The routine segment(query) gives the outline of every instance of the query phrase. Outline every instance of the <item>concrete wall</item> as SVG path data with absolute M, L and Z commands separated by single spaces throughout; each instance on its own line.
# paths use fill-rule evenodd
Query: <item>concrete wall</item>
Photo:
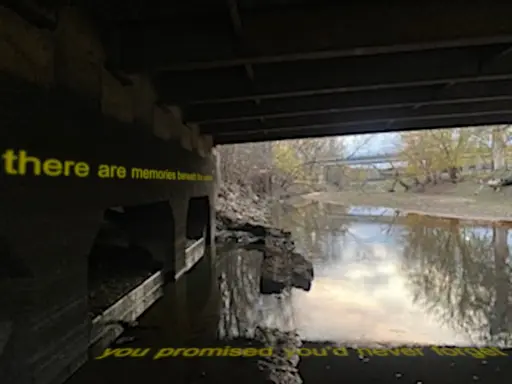
M 105 56 L 93 26 L 74 8 L 64 8 L 59 15 L 59 25 L 55 31 L 37 29 L 7 9 L 0 8 L 0 151 L 25 150 L 29 156 L 89 163 L 91 175 L 87 177 L 8 175 L 2 161 L 0 169 L 0 340 L 0 374 L 2 383 L 60 383 L 86 360 L 90 329 L 87 300 L 87 257 L 101 223 L 104 212 L 108 207 L 148 204 L 155 210 L 168 204 L 161 217 L 172 215 L 166 222 L 175 224 L 164 229 L 153 221 L 160 231 L 169 231 L 169 244 L 162 243 L 165 233 L 157 239 L 161 244 L 155 248 L 170 275 L 185 265 L 185 253 L 188 201 L 195 197 L 206 197 L 213 209 L 213 182 L 101 178 L 94 173 L 101 164 L 157 169 L 169 169 L 213 175 L 214 165 L 210 154 L 212 138 L 200 136 L 197 131 L 181 124 L 178 111 L 155 105 L 156 95 L 149 81 L 142 76 L 135 76 L 131 85 L 125 86 L 104 68 Z M 142 236 L 142 244 L 151 249 L 152 239 Z M 214 215 L 212 211 L 207 216 L 212 222 Z M 206 240 L 211 240 L 213 234 L 209 232 Z M 28 164 L 28 174 L 34 168 Z

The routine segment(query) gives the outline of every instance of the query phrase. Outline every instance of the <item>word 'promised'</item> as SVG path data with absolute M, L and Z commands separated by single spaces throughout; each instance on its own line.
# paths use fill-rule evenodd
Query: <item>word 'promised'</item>
M 421 347 L 381 348 L 361 348 L 349 349 L 345 347 L 301 348 L 288 349 L 284 348 L 278 350 L 271 347 L 265 348 L 235 348 L 228 346 L 221 348 L 159 348 L 155 350 L 148 348 L 107 348 L 102 355 L 95 358 L 98 360 L 110 357 L 120 358 L 125 357 L 150 357 L 154 360 L 173 357 L 254 357 L 285 356 L 289 358 L 295 356 L 305 357 L 316 356 L 333 356 L 346 357 L 354 354 L 361 357 L 423 357 L 428 350 L 439 356 L 456 357 L 471 357 L 481 359 L 492 357 L 508 356 L 506 353 L 495 347 L 480 348 L 466 347 L 431 347 L 425 348 Z
M 25 176 L 30 175 L 37 176 L 60 177 L 64 176 L 69 177 L 86 178 L 95 175 L 102 179 L 132 179 L 155 180 L 190 181 L 213 181 L 213 176 L 194 172 L 190 173 L 177 170 L 165 169 L 151 169 L 135 167 L 126 167 L 121 165 L 109 164 L 100 164 L 93 170 L 90 164 L 84 161 L 66 160 L 61 160 L 53 158 L 43 159 L 33 156 L 29 156 L 25 150 L 16 151 L 8 148 L 2 155 L 2 169 L 5 174 L 9 176 Z

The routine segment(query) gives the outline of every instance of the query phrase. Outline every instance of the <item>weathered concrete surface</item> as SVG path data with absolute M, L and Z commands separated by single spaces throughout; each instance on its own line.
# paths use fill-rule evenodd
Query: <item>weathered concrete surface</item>
M 0 92 L 0 152 L 25 150 L 29 156 L 88 163 L 91 174 L 87 177 L 64 177 L 7 175 L 3 160 L 0 169 L 0 236 L 4 244 L 0 256 L 3 276 L 0 280 L 1 306 L 0 323 L 11 324 L 10 330 L 4 332 L 7 339 L 0 357 L 0 375 L 3 384 L 61 383 L 86 360 L 91 323 L 88 315 L 87 256 L 103 223 L 105 210 L 110 207 L 133 207 L 123 222 L 134 244 L 149 251 L 153 258 L 162 262 L 165 276 L 171 276 L 186 265 L 185 250 L 189 227 L 212 228 L 213 211 L 206 212 L 191 225 L 187 225 L 187 212 L 192 209 L 191 198 L 207 198 L 210 211 L 213 204 L 213 182 L 119 178 L 102 178 L 95 172 L 101 164 L 152 169 L 166 169 L 208 175 L 213 174 L 213 163 L 210 154 L 211 138 L 200 136 L 197 130 L 181 124 L 178 111 L 161 108 L 149 80 L 143 76 L 136 76 L 127 84 L 123 84 L 105 68 L 106 56 L 95 29 L 84 14 L 69 6 L 59 11 L 57 28 L 53 31 L 36 28 L 13 12 L 0 7 Z M 207 235 L 207 244 L 213 244 L 211 230 Z

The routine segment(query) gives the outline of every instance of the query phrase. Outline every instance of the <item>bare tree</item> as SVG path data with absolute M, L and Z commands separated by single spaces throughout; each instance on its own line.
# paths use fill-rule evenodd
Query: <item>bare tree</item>
M 274 153 L 274 182 L 278 188 L 286 190 L 292 185 L 298 183 L 306 185 L 317 185 L 325 183 L 326 170 L 321 160 L 330 157 L 338 157 L 342 155 L 344 147 L 341 138 L 324 138 L 322 139 L 304 139 L 283 141 L 274 143 L 273 147 Z
M 508 125 L 501 125 L 493 127 L 491 135 L 492 148 L 493 166 L 494 171 L 503 169 L 507 169 L 506 156 L 506 146 L 508 138 L 507 131 L 509 127 Z
M 462 180 L 461 176 L 463 168 L 469 165 L 474 166 L 485 158 L 492 158 L 497 169 L 506 168 L 506 151 L 508 126 L 494 126 L 490 127 L 441 129 L 407 132 L 401 134 L 400 155 L 407 164 L 408 174 L 412 175 L 415 182 L 424 186 L 438 183 L 442 174 L 446 173 L 453 184 Z
M 271 143 L 251 143 L 247 144 L 225 145 L 219 147 L 218 152 L 220 159 L 220 170 L 222 182 L 250 186 L 259 192 L 264 191 L 268 192 L 270 181 L 272 164 Z

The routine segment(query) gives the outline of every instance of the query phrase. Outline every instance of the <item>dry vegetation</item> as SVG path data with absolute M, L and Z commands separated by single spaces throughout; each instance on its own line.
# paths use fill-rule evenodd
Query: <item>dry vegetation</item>
M 232 145 L 219 147 L 221 179 L 223 183 L 243 185 L 251 187 L 253 191 L 260 195 L 267 194 L 279 197 L 287 194 L 289 190 L 298 185 L 306 188 L 305 192 L 312 191 L 308 188 L 322 187 L 324 183 L 319 177 L 320 169 L 317 160 L 330 157 L 336 157 L 343 152 L 343 141 L 337 137 L 330 139 L 311 139 Z
M 221 164 L 221 175 L 223 183 L 243 185 L 249 187 L 259 195 L 272 195 L 277 198 L 317 191 L 348 190 L 370 191 L 375 182 L 389 192 L 400 190 L 407 192 L 418 192 L 451 190 L 445 185 L 471 184 L 474 192 L 486 185 L 496 188 L 512 183 L 512 175 L 508 171 L 507 162 L 512 159 L 512 152 L 508 146 L 510 125 L 486 127 L 443 129 L 404 132 L 399 134 L 400 139 L 394 151 L 398 159 L 379 166 L 374 165 L 357 167 L 339 164 L 328 166 L 322 163 L 327 159 L 344 159 L 357 158 L 362 150 L 371 143 L 373 135 L 362 136 L 359 141 L 351 139 L 351 145 L 347 145 L 347 139 L 342 137 L 317 139 L 306 139 L 222 146 L 219 149 Z

